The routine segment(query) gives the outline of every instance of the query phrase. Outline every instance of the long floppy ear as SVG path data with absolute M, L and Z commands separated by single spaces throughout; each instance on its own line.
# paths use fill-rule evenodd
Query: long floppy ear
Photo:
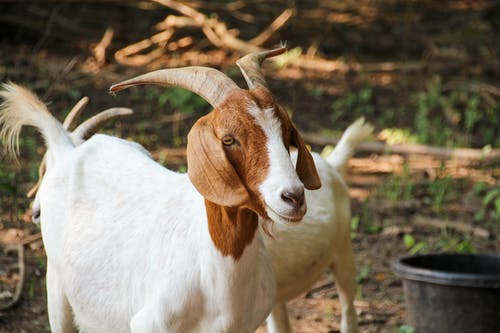
M 291 125 L 293 126 L 292 133 L 292 145 L 298 148 L 298 155 L 296 168 L 297 174 L 299 178 L 307 189 L 312 190 L 319 189 L 321 186 L 321 182 L 315 166 L 314 161 L 311 155 L 298 131 L 295 126 Z
M 231 164 L 227 158 L 222 146 L 221 142 L 216 136 L 212 124 L 213 112 L 197 120 L 188 135 L 187 153 L 188 171 L 188 175 L 191 181 L 200 194 L 207 200 L 216 204 L 229 207 L 240 206 L 248 202 L 250 199 L 249 193 Z

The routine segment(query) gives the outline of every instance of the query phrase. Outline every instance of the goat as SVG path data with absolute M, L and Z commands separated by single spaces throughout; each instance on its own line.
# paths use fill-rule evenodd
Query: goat
M 342 309 L 341 333 L 356 333 L 358 329 L 355 309 L 353 304 L 356 287 L 356 273 L 350 235 L 350 223 L 351 219 L 349 195 L 344 179 L 347 162 L 353 154 L 358 143 L 366 139 L 373 132 L 373 127 L 360 118 L 348 128 L 332 153 L 324 159 L 319 154 L 313 153 L 312 155 L 323 186 L 317 191 L 306 191 L 306 200 L 308 204 L 308 210 L 301 223 L 293 228 L 284 228 L 278 223 L 273 229 L 273 239 L 263 237 L 264 242 L 270 254 L 273 268 L 277 282 L 277 301 L 267 321 L 269 333 L 289 333 L 291 330 L 285 303 L 308 290 L 329 266 L 334 274 Z M 256 54 L 250 54 L 236 61 L 250 89 L 261 86 L 266 86 L 266 81 L 260 69 L 260 65 L 263 59 Z M 296 151 L 292 151 L 291 157 L 295 165 L 300 158 Z
M 253 332 L 269 313 L 274 303 L 276 285 L 270 260 L 258 229 L 259 218 L 286 224 L 296 225 L 305 214 L 304 188 L 315 189 L 321 186 L 312 158 L 287 114 L 277 106 L 270 92 L 262 87 L 244 91 L 221 72 L 204 66 L 155 71 L 112 86 L 110 90 L 115 91 L 137 84 L 151 83 L 184 87 L 198 94 L 213 106 L 214 110 L 198 120 L 189 132 L 187 149 L 188 175 L 167 170 L 125 140 L 97 134 L 78 146 L 74 145 L 68 133 L 36 97 L 19 86 L 7 83 L 0 95 L 4 100 L 0 113 L 1 135 L 11 153 L 15 153 L 20 130 L 23 125 L 34 126 L 44 136 L 47 146 L 46 172 L 37 194 L 40 200 L 42 233 L 47 257 L 47 289 L 49 321 L 53 332 L 72 332 L 72 317 L 82 331 L 91 333 L 216 332 Z M 291 144 L 298 148 L 298 162 L 295 170 L 287 153 Z M 262 53 L 264 58 L 283 53 L 283 48 Z
M 99 131 L 105 124 L 109 120 L 132 114 L 133 110 L 126 108 L 109 108 L 111 109 L 104 110 L 88 119 L 78 126 L 69 134 L 71 140 L 75 146 L 79 145 L 85 141 L 85 139 Z M 27 192 L 27 197 L 30 198 L 34 197 L 32 205 L 32 221 L 38 225 L 40 221 L 40 207 L 39 200 L 36 194 L 40 185 L 46 170 L 45 154 L 41 160 L 38 171 L 38 182 Z M 89 97 L 84 97 L 78 101 L 70 111 L 65 118 L 62 125 L 64 129 L 68 130 L 73 127 L 79 116 L 89 102 Z

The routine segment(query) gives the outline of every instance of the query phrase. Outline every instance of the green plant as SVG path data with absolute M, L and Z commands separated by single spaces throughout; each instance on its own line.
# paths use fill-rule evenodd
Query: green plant
M 360 218 L 359 216 L 353 216 L 351 219 L 350 229 L 351 231 L 351 239 L 354 239 L 358 230 L 359 226 Z
M 321 87 L 317 86 L 313 86 L 309 91 L 309 92 L 316 100 L 320 100 L 324 94 L 324 89 Z
M 18 191 L 16 181 L 16 173 L 14 172 L 0 170 L 0 198 L 4 195 L 9 196 L 14 196 L 16 195 Z
M 443 207 L 444 204 L 447 200 L 449 194 L 455 192 L 456 188 L 455 184 L 452 178 L 447 176 L 448 177 L 438 178 L 429 184 L 428 189 L 432 204 L 432 206 L 435 210 L 440 211 Z
M 463 239 L 456 236 L 450 235 L 445 231 L 443 231 L 437 244 L 437 251 L 442 252 L 470 253 L 474 253 L 475 249 L 470 240 L 468 239 Z
M 480 98 L 477 96 L 473 96 L 468 100 L 464 115 L 464 129 L 469 136 L 474 127 L 482 118 L 482 114 L 479 109 L 480 103 Z
M 356 299 L 362 300 L 364 299 L 363 295 L 363 291 L 362 284 L 364 282 L 369 278 L 370 274 L 370 267 L 366 265 L 362 265 L 358 270 L 356 277 L 356 286 L 357 284 L 356 293 Z
M 453 131 L 448 127 L 442 125 L 447 123 L 443 117 L 443 110 L 447 110 L 448 114 L 453 114 L 452 110 L 453 108 L 453 99 L 448 99 L 442 92 L 441 82 L 438 76 L 428 85 L 427 90 L 415 93 L 413 97 L 416 105 L 415 121 L 416 135 L 420 143 L 429 143 L 448 146 L 453 142 L 452 137 Z
M 343 117 L 347 117 L 348 119 L 357 118 L 361 116 L 368 116 L 374 113 L 375 109 L 373 102 L 373 92 L 371 86 L 366 86 L 355 92 L 349 92 L 344 95 L 333 102 L 331 106 L 332 111 L 331 116 L 332 121 L 336 121 Z
M 363 265 L 365 266 L 361 266 L 357 273 L 356 280 L 357 284 L 360 284 L 367 280 L 370 274 L 370 270 L 369 266 Z
M 381 226 L 379 225 L 378 220 L 373 217 L 368 201 L 364 201 L 362 207 L 360 216 L 351 221 L 351 232 L 355 226 L 357 232 L 360 230 L 363 232 L 372 234 L 377 233 L 381 230 Z
M 406 162 L 403 166 L 403 171 L 401 175 L 393 175 L 388 178 L 388 180 L 381 184 L 377 189 L 377 195 L 383 199 L 387 199 L 393 202 L 404 201 L 408 201 L 413 199 L 413 195 L 414 185 L 410 171 L 409 166 Z
M 406 249 L 408 250 L 409 254 L 413 255 L 425 251 L 428 247 L 428 243 L 424 241 L 421 241 L 417 242 L 414 237 L 410 234 L 405 234 L 403 237 L 403 241 Z
M 191 113 L 198 109 L 200 109 L 208 107 L 208 103 L 202 98 L 188 90 L 181 88 L 177 87 L 173 87 L 162 92 L 158 97 L 158 106 L 163 107 L 167 104 L 175 110 L 177 110 L 183 113 Z
M 495 145 L 500 145 L 500 118 L 496 116 L 500 110 L 500 105 L 493 100 L 488 94 L 480 93 L 479 85 L 470 80 L 467 84 L 452 84 L 442 85 L 440 77 L 435 76 L 425 89 L 412 94 L 412 107 L 415 111 L 414 123 L 416 136 L 420 143 L 447 146 L 468 146 L 473 143 L 482 146 L 490 144 Z
M 496 188 L 487 189 L 486 184 L 482 183 L 478 183 L 474 188 L 475 194 L 482 196 L 481 204 L 481 208 L 477 211 L 473 218 L 477 221 L 481 221 L 486 219 L 490 214 L 493 219 L 500 219 L 500 188 L 496 187 Z
M 171 87 L 167 89 L 154 86 L 149 86 L 144 89 L 144 95 L 138 94 L 136 89 L 131 90 L 133 99 L 139 100 L 143 103 L 144 99 L 148 102 L 145 106 L 146 110 L 142 110 L 148 113 L 159 115 L 160 114 L 159 110 L 166 110 L 170 112 L 192 113 L 198 111 L 208 111 L 209 105 L 205 100 L 196 94 L 188 90 L 178 87 Z
M 399 328 L 398 333 L 413 333 L 415 332 L 415 328 L 412 326 L 408 325 L 404 324 L 406 325 L 401 325 Z

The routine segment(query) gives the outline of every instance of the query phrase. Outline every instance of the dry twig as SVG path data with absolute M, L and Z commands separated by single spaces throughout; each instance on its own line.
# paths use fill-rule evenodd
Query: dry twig
M 161 47 L 162 43 L 164 46 L 174 34 L 174 29 L 167 29 L 148 38 L 133 44 L 127 46 L 115 52 L 115 57 L 116 61 L 124 65 L 137 66 L 143 66 L 160 57 L 164 54 L 163 48 Z M 140 52 L 153 46 L 155 44 L 159 45 L 160 47 L 153 50 L 146 54 L 137 54 Z
M 94 47 L 93 48 L 93 53 L 97 67 L 100 68 L 105 65 L 105 58 L 106 50 L 109 46 L 111 43 L 112 39 L 114 35 L 114 30 L 110 28 L 107 28 L 100 42 Z
M 248 42 L 254 45 L 260 46 L 264 44 L 271 38 L 273 34 L 284 26 L 289 20 L 293 16 L 294 12 L 291 8 L 286 8 L 271 24 L 271 25 L 257 36 Z

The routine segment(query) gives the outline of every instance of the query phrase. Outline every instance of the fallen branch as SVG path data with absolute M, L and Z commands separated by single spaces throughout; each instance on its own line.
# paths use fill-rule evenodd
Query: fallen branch
M 19 279 L 16 285 L 15 291 L 13 296 L 11 300 L 5 304 L 0 305 L 0 311 L 6 310 L 12 307 L 17 304 L 20 299 L 24 282 L 25 275 L 24 252 L 24 248 L 22 244 L 13 245 L 13 247 L 9 247 L 5 249 L 6 254 L 13 249 L 16 249 L 18 254 L 18 267 Z
M 490 239 L 490 232 L 483 228 L 474 226 L 470 224 L 460 221 L 451 221 L 432 218 L 420 215 L 416 215 L 412 220 L 413 224 L 420 226 L 437 228 L 440 229 L 450 229 L 465 234 L 469 234 L 478 237 L 486 239 Z
M 356 150 L 370 153 L 389 154 L 414 155 L 429 155 L 441 160 L 462 159 L 470 161 L 489 162 L 495 162 L 500 161 L 500 149 L 484 149 L 462 148 L 447 148 L 417 144 L 402 144 L 388 145 L 382 142 L 366 142 L 360 144 Z M 314 133 L 303 133 L 303 136 L 306 141 L 313 144 L 322 145 L 336 145 L 339 139 L 325 136 Z

